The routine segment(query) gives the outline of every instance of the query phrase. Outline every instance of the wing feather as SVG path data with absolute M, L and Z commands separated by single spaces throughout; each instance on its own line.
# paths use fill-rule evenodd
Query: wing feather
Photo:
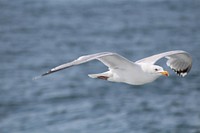
M 118 54 L 109 52 L 101 52 L 103 53 L 99 53 L 88 55 L 82 56 L 75 60 L 61 65 L 54 68 L 53 68 L 47 72 L 41 75 L 42 76 L 44 76 L 54 72 L 59 71 L 63 69 L 64 69 L 77 65 L 85 63 L 96 59 L 100 61 L 108 67 L 112 69 L 117 68 L 126 68 L 128 66 L 134 66 L 134 63 L 125 58 Z
M 168 66 L 174 71 L 175 71 L 176 75 L 177 73 L 178 75 L 183 77 L 187 75 L 187 73 L 191 70 L 192 64 L 192 60 L 191 56 L 187 52 L 180 50 L 174 50 L 176 51 L 171 51 L 158 54 L 152 56 L 136 61 L 136 63 L 145 63 L 154 64 L 159 60 L 163 58 L 167 58 L 167 63 L 166 61 L 167 66 Z

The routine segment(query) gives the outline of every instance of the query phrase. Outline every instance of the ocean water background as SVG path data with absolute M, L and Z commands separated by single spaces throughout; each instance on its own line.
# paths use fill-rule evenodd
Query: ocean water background
M 200 0 L 17 0 L 13 1 L 9 0 L 1 0 L 0 5 L 0 115 L 0 133 L 200 133 L 200 73 L 199 69 L 200 63 Z M 107 68 L 97 61 L 90 62 L 81 66 L 70 68 L 45 77 L 38 80 L 32 80 L 32 78 L 45 72 L 51 68 L 74 59 L 82 55 L 105 51 L 116 52 L 131 60 L 135 61 L 141 58 L 157 53 L 177 49 L 187 50 L 193 58 L 193 67 L 190 73 L 184 78 L 180 78 L 167 68 L 164 61 L 158 62 L 170 71 L 170 77 L 162 77 L 152 83 L 141 86 L 133 86 L 120 83 L 113 83 L 100 80 L 90 79 L 86 74 L 93 73 L 104 72 Z

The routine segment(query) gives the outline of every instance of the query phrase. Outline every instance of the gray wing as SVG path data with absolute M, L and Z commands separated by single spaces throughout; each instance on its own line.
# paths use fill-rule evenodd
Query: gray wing
M 129 66 L 133 66 L 136 65 L 132 62 L 123 57 L 118 54 L 109 52 L 101 52 L 103 53 L 99 53 L 88 55 L 82 56 L 75 60 L 70 62 L 56 67 L 41 75 L 42 76 L 44 76 L 54 72 L 59 71 L 63 69 L 64 69 L 77 65 L 85 63 L 96 59 L 100 61 L 104 64 L 111 69 L 117 68 L 121 68 L 121 69 L 125 68 Z
M 174 72 L 178 74 L 178 75 L 183 77 L 187 75 L 187 74 L 190 70 L 192 66 L 192 60 L 191 56 L 187 52 L 180 50 L 176 50 L 174 51 L 170 51 L 154 55 L 137 61 L 134 63 L 148 63 L 152 64 L 156 63 L 159 59 L 164 58 L 164 57 L 167 58 L 167 63 L 166 61 L 167 66 L 169 66 Z

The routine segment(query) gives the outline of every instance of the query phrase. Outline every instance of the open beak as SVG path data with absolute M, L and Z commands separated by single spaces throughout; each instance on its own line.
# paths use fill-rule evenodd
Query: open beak
M 168 71 L 164 71 L 160 72 L 160 73 L 165 76 L 169 76 L 169 75 Z

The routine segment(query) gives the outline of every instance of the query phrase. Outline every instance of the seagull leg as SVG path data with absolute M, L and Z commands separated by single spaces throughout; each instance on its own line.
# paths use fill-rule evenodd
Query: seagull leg
M 111 77 L 110 71 L 107 71 L 107 72 L 96 74 L 89 74 L 88 76 L 92 78 L 96 78 L 104 80 L 109 80 L 107 79 Z
M 106 80 L 110 77 L 104 76 L 98 76 L 97 78 L 104 80 Z

